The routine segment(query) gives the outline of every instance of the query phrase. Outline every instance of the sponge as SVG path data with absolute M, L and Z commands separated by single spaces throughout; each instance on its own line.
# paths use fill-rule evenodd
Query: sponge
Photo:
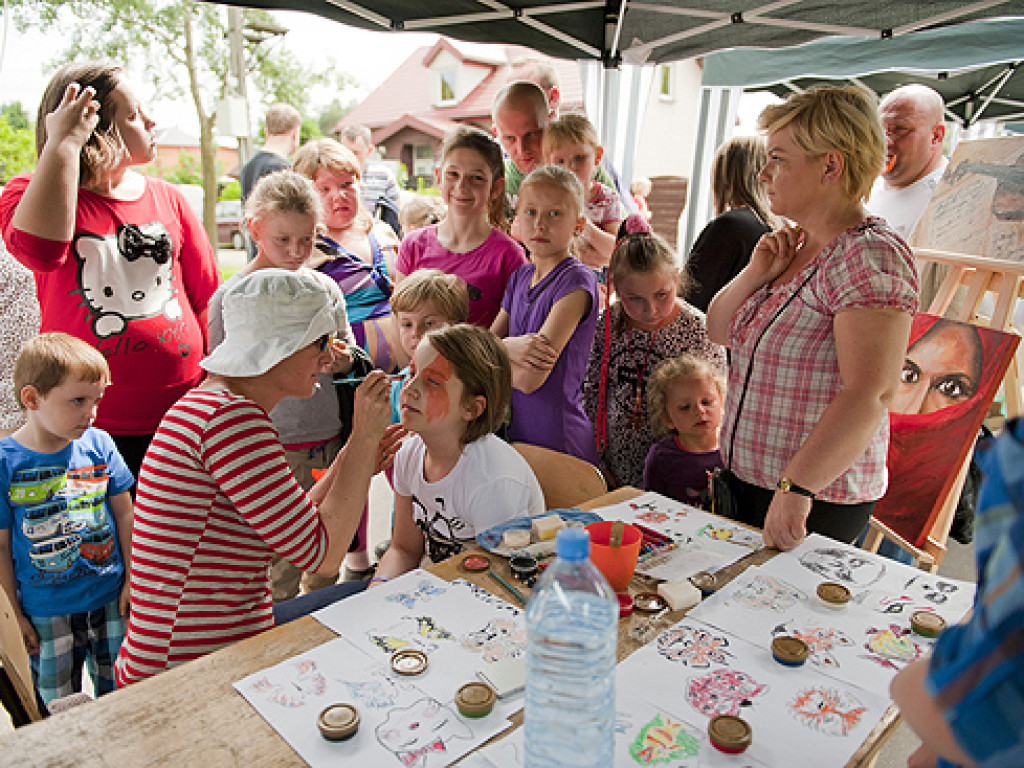
M 664 582 L 658 585 L 657 592 L 665 600 L 673 611 L 688 609 L 699 603 L 701 599 L 701 591 L 687 579 L 673 582 Z
M 538 541 L 543 541 L 554 538 L 559 530 L 566 527 L 565 522 L 556 514 L 551 514 L 533 520 L 531 526 L 533 534 Z

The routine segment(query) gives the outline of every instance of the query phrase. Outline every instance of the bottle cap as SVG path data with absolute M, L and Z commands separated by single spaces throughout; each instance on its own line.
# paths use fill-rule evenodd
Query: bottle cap
M 583 528 L 564 528 L 558 531 L 556 541 L 556 552 L 558 558 L 566 560 L 580 560 L 585 559 L 589 556 L 590 544 L 589 533 Z
M 946 623 L 942 616 L 930 611 L 920 610 L 914 612 L 911 616 L 911 627 L 914 632 L 924 637 L 931 638 L 937 637 L 946 628 Z
M 319 713 L 317 724 L 323 738 L 333 741 L 339 741 L 347 739 L 354 735 L 358 729 L 360 722 L 360 716 L 358 710 L 350 704 L 333 704 L 328 706 Z
M 428 660 L 426 654 L 419 650 L 415 649 L 403 649 L 393 654 L 390 660 L 390 664 L 393 671 L 399 675 L 412 676 L 420 674 L 427 668 Z
M 804 641 L 796 637 L 790 636 L 778 636 L 772 640 L 772 654 L 776 661 L 786 666 L 800 666 L 806 661 L 810 654 L 810 649 Z
M 460 713 L 469 718 L 481 718 L 491 713 L 496 699 L 496 693 L 492 687 L 482 682 L 470 682 L 459 688 L 455 697 L 455 702 Z
M 634 598 L 634 606 L 635 610 L 645 613 L 655 613 L 668 607 L 667 603 L 660 595 L 650 592 L 638 593 Z
M 851 598 L 851 592 L 847 587 L 841 584 L 833 582 L 822 582 L 817 586 L 816 591 L 817 596 L 826 607 L 837 609 L 845 607 Z
M 737 754 L 742 752 L 748 748 L 752 742 L 752 730 L 749 724 L 741 718 L 730 715 L 719 715 L 710 720 L 708 726 L 708 732 L 710 740 L 715 747 L 724 753 Z

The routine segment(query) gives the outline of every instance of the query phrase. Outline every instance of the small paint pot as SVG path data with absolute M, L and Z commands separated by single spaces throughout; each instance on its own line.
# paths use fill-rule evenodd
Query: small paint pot
M 942 616 L 930 611 L 919 610 L 914 612 L 911 616 L 911 630 L 920 636 L 932 639 L 939 636 L 946 627 L 946 623 Z
M 529 546 L 531 542 L 531 534 L 530 530 L 516 529 L 505 530 L 502 536 L 503 543 L 511 550 L 515 550 L 522 549 Z
M 689 579 L 693 585 L 699 589 L 701 593 L 702 599 L 705 599 L 713 594 L 718 589 L 717 579 L 716 575 L 707 571 L 703 571 L 692 575 Z
M 777 662 L 785 666 L 796 667 L 803 665 L 810 656 L 810 649 L 804 641 L 796 637 L 790 636 L 778 636 L 772 640 L 772 655 Z
M 483 718 L 492 711 L 496 698 L 496 693 L 492 687 L 482 682 L 470 682 L 459 688 L 455 697 L 455 702 L 460 713 L 467 718 Z
M 535 576 L 538 571 L 538 560 L 534 556 L 526 554 L 520 554 L 511 556 L 509 564 L 513 577 L 519 581 L 526 582 Z
M 464 557 L 461 562 L 462 569 L 469 572 L 483 572 L 488 570 L 491 566 L 490 560 L 485 556 L 478 554 L 471 554 Z
M 324 738 L 331 741 L 343 741 L 352 737 L 358 729 L 360 722 L 360 716 L 358 710 L 350 704 L 332 704 L 323 709 L 319 714 L 317 722 L 318 729 Z
M 632 614 L 634 609 L 634 599 L 627 593 L 617 593 L 617 596 L 619 604 L 619 619 L 623 618 Z
M 420 674 L 425 671 L 428 665 L 428 657 L 424 652 L 414 649 L 405 649 L 396 652 L 391 656 L 390 663 L 391 669 L 397 674 L 405 676 L 414 676 Z
M 708 726 L 708 735 L 713 746 L 722 752 L 729 754 L 739 754 L 746 750 L 752 743 L 752 730 L 749 724 L 741 718 L 730 715 L 719 715 L 710 720 Z
M 644 613 L 656 613 L 668 607 L 668 603 L 658 594 L 652 592 L 638 593 L 633 599 L 635 610 Z
M 852 595 L 850 590 L 845 586 L 841 584 L 833 582 L 821 582 L 816 589 L 816 594 L 820 601 L 824 606 L 834 610 L 840 610 L 846 607 L 850 600 Z

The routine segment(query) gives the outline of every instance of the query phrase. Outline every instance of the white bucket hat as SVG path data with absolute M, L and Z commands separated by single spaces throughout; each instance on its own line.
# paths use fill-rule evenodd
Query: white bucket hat
M 210 373 L 234 377 L 260 376 L 292 354 L 327 334 L 339 334 L 348 328 L 344 297 L 336 283 L 327 275 L 307 269 L 297 271 L 269 268 L 256 271 L 229 284 L 223 293 L 222 309 L 224 341 L 199 364 Z

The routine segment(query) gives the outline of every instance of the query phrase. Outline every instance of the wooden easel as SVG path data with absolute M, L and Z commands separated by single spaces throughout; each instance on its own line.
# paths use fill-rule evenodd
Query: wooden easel
M 1011 333 L 1020 331 L 1012 326 L 1016 300 L 1024 295 L 1024 263 L 993 259 L 915 247 L 914 252 L 919 262 L 929 261 L 948 266 L 949 270 L 935 298 L 927 310 L 931 314 Z M 969 466 L 970 454 L 959 469 L 956 481 L 950 489 L 922 547 L 918 548 L 873 517 L 869 520 L 869 529 L 862 547 L 876 553 L 884 536 L 912 555 L 918 567 L 936 573 L 947 549 L 947 539 Z M 1004 377 L 1003 386 L 1006 418 L 1022 415 L 1022 354 L 1019 347 Z M 991 318 L 979 315 L 982 299 L 988 293 L 992 293 L 995 306 Z M 966 294 L 951 314 L 947 315 L 961 287 L 966 288 Z

